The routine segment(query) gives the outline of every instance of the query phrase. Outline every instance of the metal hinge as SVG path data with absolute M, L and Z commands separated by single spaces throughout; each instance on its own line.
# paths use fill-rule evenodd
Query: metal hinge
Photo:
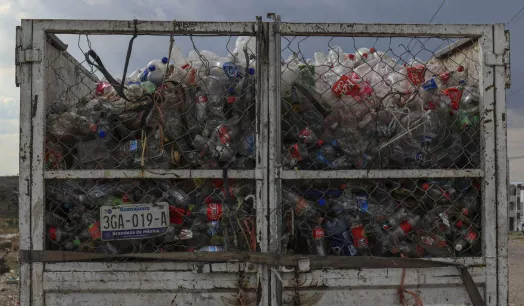
M 18 53 L 17 60 L 17 64 L 27 63 L 32 62 L 40 62 L 41 60 L 41 53 L 40 49 L 27 49 L 25 50 L 19 50 Z
M 484 61 L 485 66 L 505 66 L 505 87 L 510 89 L 511 81 L 510 58 L 510 45 L 509 47 L 510 42 L 509 31 L 505 31 L 505 39 L 504 50 L 502 54 L 495 53 L 489 52 L 485 54 Z

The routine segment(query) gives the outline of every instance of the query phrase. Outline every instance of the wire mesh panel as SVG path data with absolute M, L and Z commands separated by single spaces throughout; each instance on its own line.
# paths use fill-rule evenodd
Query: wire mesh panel
M 345 180 L 286 180 L 283 184 L 282 196 L 283 226 L 284 234 L 282 247 L 285 253 L 321 255 L 396 257 L 425 258 L 468 256 L 478 257 L 482 255 L 481 249 L 480 180 L 461 178 L 462 179 L 445 178 L 441 179 L 419 179 Z
M 191 168 L 216 169 L 224 167 L 239 169 L 251 169 L 255 168 L 256 116 L 255 98 L 256 70 L 256 37 L 175 37 L 149 38 L 151 44 L 159 48 L 154 53 L 140 46 L 135 48 L 135 52 L 146 52 L 155 54 L 158 59 L 140 57 L 141 62 L 129 62 L 129 54 L 124 67 L 115 65 L 115 55 L 123 55 L 112 50 L 111 40 L 124 41 L 124 37 L 108 36 L 95 38 L 79 36 L 77 50 L 70 51 L 86 57 L 75 64 L 69 60 L 70 54 L 65 51 L 61 52 L 50 46 L 45 57 L 47 98 L 46 131 L 46 168 L 53 170 L 76 169 L 187 169 Z M 201 49 L 201 45 L 213 48 L 217 52 Z M 128 66 L 138 69 L 127 74 Z M 138 38 L 141 43 L 148 38 Z
M 480 132 L 478 83 L 479 77 L 478 48 L 476 53 L 471 51 L 472 47 L 454 48 L 454 57 L 446 57 L 441 50 L 449 50 L 459 39 L 439 38 L 403 38 L 317 37 L 283 36 L 281 43 L 281 114 L 282 164 L 285 169 L 310 170 L 367 169 L 414 169 L 419 168 L 468 169 L 480 167 Z
M 253 181 L 231 181 L 225 186 L 222 180 L 197 179 L 193 180 L 122 180 L 58 180 L 48 181 L 46 189 L 46 205 L 47 211 L 45 216 L 47 248 L 51 250 L 73 251 L 112 254 L 175 252 L 180 251 L 184 252 L 257 251 L 255 194 L 256 186 Z

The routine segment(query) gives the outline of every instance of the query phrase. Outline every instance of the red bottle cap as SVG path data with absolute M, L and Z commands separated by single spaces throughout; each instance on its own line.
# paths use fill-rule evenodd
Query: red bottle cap
M 128 203 L 129 201 L 129 197 L 126 195 L 125 194 L 122 198 L 122 202 L 124 203 Z
M 90 124 L 89 126 L 89 130 L 94 133 L 97 132 L 98 127 L 97 124 Z
M 464 208 L 462 209 L 462 213 L 464 216 L 468 216 L 469 212 L 470 211 L 466 208 Z
M 430 188 L 430 184 L 428 183 L 423 183 L 421 187 L 424 191 L 428 190 Z
M 212 182 L 215 188 L 221 188 L 223 185 L 223 181 L 220 179 L 214 179 Z
M 355 60 L 355 55 L 353 54 L 348 54 L 348 58 L 351 60 Z
M 318 140 L 317 145 L 318 146 L 320 147 L 321 146 L 325 143 L 324 142 L 323 140 Z
M 48 230 L 48 233 L 51 240 L 56 241 L 56 238 L 57 228 L 53 227 Z
M 464 71 L 464 67 L 462 65 L 458 67 L 457 70 L 459 72 L 463 72 Z
M 361 57 L 368 58 L 368 54 L 367 53 L 363 53 L 361 56 Z
M 455 225 L 456 228 L 461 228 L 463 226 L 463 222 L 460 220 L 458 220 Z
M 375 53 L 376 51 L 376 49 L 372 47 L 371 49 L 370 47 L 370 53 Z
M 232 104 L 236 101 L 236 97 L 234 96 L 231 96 L 227 97 L 227 102 L 228 104 Z

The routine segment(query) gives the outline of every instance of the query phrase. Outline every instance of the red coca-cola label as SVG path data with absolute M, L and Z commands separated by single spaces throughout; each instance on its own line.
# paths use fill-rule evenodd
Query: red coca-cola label
M 353 239 L 353 243 L 356 248 L 361 247 L 367 246 L 368 244 L 368 239 L 365 233 L 363 225 L 359 225 L 351 228 L 351 231 Z
M 323 228 L 321 227 L 317 227 L 313 230 L 312 235 L 314 239 L 320 239 L 325 237 L 325 232 Z
M 300 152 L 299 144 L 294 144 L 294 145 L 290 147 L 289 152 L 291 156 L 295 158 L 299 161 L 301 161 L 303 157 L 302 156 Z
M 208 221 L 216 221 L 221 219 L 223 211 L 222 206 L 222 204 L 214 203 L 211 203 L 207 204 L 207 217 Z
M 308 126 L 301 131 L 300 132 L 298 136 L 299 136 L 299 138 L 304 140 L 304 143 L 313 132 Z
M 173 206 L 169 206 L 169 215 L 170 223 L 179 225 L 183 224 L 186 219 L 190 215 L 190 211 L 187 210 L 182 208 L 178 208 Z
M 439 75 L 440 80 L 444 83 L 447 83 L 449 80 L 451 75 L 450 72 L 446 72 Z
M 407 234 L 412 230 L 412 226 L 406 221 L 402 221 L 404 222 L 401 222 L 399 226 L 402 231 L 406 234 Z
M 308 205 L 307 201 L 303 198 L 301 198 L 296 204 L 294 209 L 295 213 L 299 216 L 301 216 L 306 209 Z
M 470 243 L 471 243 L 478 239 L 478 235 L 474 230 L 470 229 L 469 228 L 467 235 L 466 234 L 465 239 Z
M 360 87 L 350 79 L 350 77 L 346 75 L 342 75 L 338 81 L 333 84 L 332 89 L 333 93 L 338 96 L 346 95 L 355 96 L 357 95 L 360 89 Z
M 425 72 L 426 68 L 423 66 L 414 66 L 410 67 L 407 67 L 407 76 L 411 83 L 416 86 L 421 84 L 425 82 Z
M 196 102 L 199 103 L 207 103 L 208 101 L 208 99 L 206 95 L 199 95 L 198 97 L 197 95 L 197 99 Z
M 451 101 L 450 105 L 453 110 L 458 110 L 459 108 L 461 97 L 462 99 L 463 90 L 456 87 L 451 87 L 442 91 L 443 94 L 449 97 Z
M 218 129 L 218 134 L 222 144 L 226 144 L 230 142 L 231 141 L 231 137 L 228 130 L 227 129 L 224 125 L 220 125 Z

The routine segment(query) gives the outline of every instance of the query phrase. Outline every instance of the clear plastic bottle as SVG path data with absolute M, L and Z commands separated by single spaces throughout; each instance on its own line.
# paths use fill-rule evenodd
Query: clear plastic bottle
M 191 203 L 191 198 L 181 189 L 173 185 L 166 181 L 162 180 L 159 180 L 155 182 L 159 188 L 164 192 L 164 198 L 166 198 L 169 204 L 173 205 L 179 208 L 187 209 Z
M 168 57 L 164 57 L 160 60 L 154 60 L 148 63 L 147 67 L 148 71 L 147 80 L 158 86 L 162 84 L 164 82 L 166 75 L 167 71 Z
M 211 76 L 202 78 L 199 82 L 199 86 L 207 95 L 207 107 L 210 112 L 219 112 L 223 111 L 224 107 L 225 97 L 225 89 L 220 80 Z
M 473 228 L 469 228 L 464 228 L 457 231 L 455 238 L 454 247 L 455 251 L 460 252 L 466 251 L 471 247 L 473 251 L 479 249 L 480 243 L 479 235 Z
M 203 247 L 202 247 L 197 250 L 194 251 L 196 252 L 223 252 L 224 250 L 225 249 L 221 246 L 205 246 Z
M 282 190 L 282 200 L 284 208 L 292 208 L 298 218 L 301 218 L 306 220 L 317 221 L 321 220 L 321 217 L 319 213 L 315 208 L 315 205 L 307 200 L 299 194 L 287 188 Z
M 349 221 L 342 215 L 335 218 L 328 218 L 324 220 L 323 228 L 325 228 L 325 232 L 333 254 L 337 255 L 348 256 L 356 256 L 358 252 L 353 243 L 353 239 L 349 225 Z
M 323 228 L 319 226 L 316 227 L 312 229 L 311 237 L 308 241 L 309 250 L 311 255 L 325 256 L 327 255 L 326 251 L 325 232 Z

